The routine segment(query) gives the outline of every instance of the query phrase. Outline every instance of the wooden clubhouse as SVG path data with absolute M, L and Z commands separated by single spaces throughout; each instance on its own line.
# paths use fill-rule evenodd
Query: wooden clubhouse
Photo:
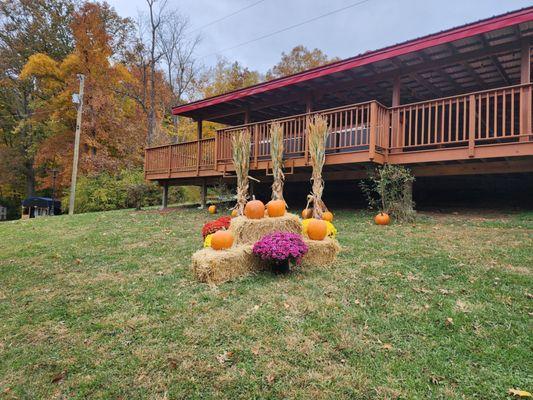
M 252 136 L 251 174 L 263 181 L 269 181 L 270 162 L 269 127 L 273 120 L 281 121 L 284 129 L 286 181 L 307 181 L 310 177 L 306 132 L 307 117 L 317 112 L 327 117 L 330 131 L 324 174 L 326 180 L 347 180 L 364 178 L 368 165 L 389 163 L 407 165 L 416 176 L 426 176 L 533 172 L 531 49 L 533 34 L 533 6 L 381 49 L 292 75 L 213 97 L 175 107 L 172 114 L 193 118 L 197 123 L 197 140 L 188 142 L 147 148 L 145 156 L 145 177 L 164 186 L 164 207 L 169 185 L 200 185 L 205 187 L 223 180 L 230 182 L 234 179 L 231 151 L 231 136 L 237 130 L 248 129 Z M 212 138 L 202 138 L 202 121 L 213 121 L 227 125 Z

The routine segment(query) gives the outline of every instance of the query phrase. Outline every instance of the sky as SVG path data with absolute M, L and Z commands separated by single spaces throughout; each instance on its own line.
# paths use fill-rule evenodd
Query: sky
M 205 66 L 213 66 L 221 55 L 231 61 L 238 61 L 249 68 L 264 73 L 279 61 L 283 51 L 288 52 L 295 46 L 301 44 L 309 48 L 319 48 L 331 57 L 347 58 L 369 50 L 373 50 L 459 25 L 532 5 L 533 0 L 391 0 L 241 0 L 167 0 L 167 8 L 176 10 L 188 17 L 191 31 L 201 36 L 201 42 L 197 49 L 197 56 Z M 134 18 L 147 9 L 146 0 L 107 0 L 120 15 Z M 275 35 L 244 45 L 232 48 L 242 43 L 354 4 L 354 6 Z M 200 28 L 245 7 L 248 8 L 228 18 L 204 28 Z

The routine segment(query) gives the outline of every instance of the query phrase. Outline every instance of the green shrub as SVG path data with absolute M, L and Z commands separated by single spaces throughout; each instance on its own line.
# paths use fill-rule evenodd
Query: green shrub
M 97 211 L 103 211 L 130 208 L 138 208 L 161 204 L 162 189 L 157 184 L 145 181 L 143 171 L 139 169 L 132 170 L 124 170 L 115 175 L 106 172 L 90 176 L 80 176 L 77 184 L 75 210 L 79 213 Z M 188 191 L 181 187 L 171 187 L 169 194 L 169 204 L 182 202 L 189 197 L 194 197 Z M 68 208 L 68 189 L 67 194 L 63 199 L 63 207 L 65 213 Z
M 360 187 L 368 201 L 369 208 L 374 209 L 378 209 L 389 214 L 398 221 L 407 222 L 414 220 L 416 215 L 414 209 L 414 203 L 412 199 L 412 184 L 415 179 L 408 168 L 395 165 L 385 165 L 375 169 L 369 173 L 369 178 L 360 182 Z

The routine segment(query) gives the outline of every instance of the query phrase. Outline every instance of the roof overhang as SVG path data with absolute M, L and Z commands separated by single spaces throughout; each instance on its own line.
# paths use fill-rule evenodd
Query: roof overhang
M 485 53 L 490 53 L 490 57 L 496 57 L 506 52 L 510 54 L 520 47 L 520 42 L 533 36 L 533 6 L 398 44 L 285 77 L 269 81 L 220 95 L 179 106 L 173 108 L 173 114 L 199 119 L 209 120 L 229 124 L 242 123 L 242 112 L 247 109 L 258 110 L 256 120 L 282 116 L 287 113 L 300 111 L 305 101 L 305 96 L 322 91 L 319 96 L 326 95 L 336 87 L 345 90 L 347 83 L 361 96 L 356 98 L 349 94 L 344 96 L 347 103 L 369 96 L 386 103 L 388 99 L 383 99 L 384 91 L 390 92 L 390 83 L 380 82 L 380 78 L 390 77 L 394 74 L 401 76 L 407 75 L 411 77 L 414 85 L 419 85 L 429 92 L 435 97 L 445 91 L 439 81 L 454 80 L 446 76 L 451 70 L 440 74 L 438 79 L 422 75 L 426 71 L 431 70 L 431 65 L 442 60 L 441 64 L 449 61 L 448 65 L 461 64 L 466 71 L 472 73 L 472 78 L 483 89 L 491 86 L 491 82 L 487 82 L 480 77 L 483 67 L 475 65 L 475 60 L 482 58 Z M 493 59 L 495 69 L 504 81 L 512 80 L 517 57 L 512 55 L 509 66 L 506 59 Z M 374 89 L 364 93 L 356 85 L 374 85 Z M 336 105 L 334 100 L 324 98 L 323 107 Z M 474 60 L 473 64 L 465 64 L 461 58 Z M 414 94 L 413 100 L 420 100 L 425 96 Z M 457 91 L 461 91 L 461 87 L 447 83 Z M 419 54 L 418 58 L 407 57 L 410 54 Z M 443 51 L 452 53 L 441 57 Z M 499 30 L 500 35 L 490 34 Z M 285 106 L 293 102 L 294 106 Z

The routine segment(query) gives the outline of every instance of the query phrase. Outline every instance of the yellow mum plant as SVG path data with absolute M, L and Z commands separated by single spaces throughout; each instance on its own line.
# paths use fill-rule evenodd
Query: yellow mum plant
M 211 241 L 213 234 L 210 234 L 206 236 L 204 240 L 204 245 L 203 243 L 204 248 L 208 248 L 211 247 Z
M 325 221 L 327 226 L 327 236 L 333 239 L 335 238 L 337 234 L 337 230 L 334 225 L 330 222 L 329 221 Z M 304 219 L 302 222 L 302 228 L 303 234 L 307 236 L 307 229 L 310 219 Z

